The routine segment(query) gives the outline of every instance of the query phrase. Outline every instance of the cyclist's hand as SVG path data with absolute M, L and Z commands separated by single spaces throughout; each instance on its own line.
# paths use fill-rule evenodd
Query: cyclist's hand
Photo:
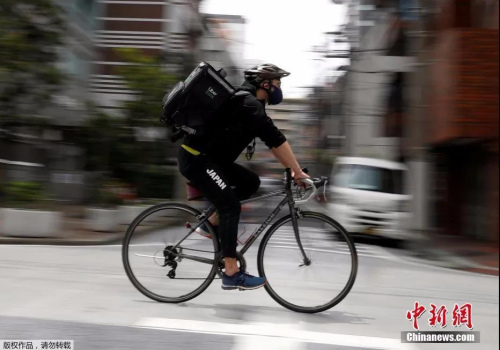
M 302 169 L 301 169 L 296 172 L 292 170 L 292 174 L 291 172 L 292 177 L 294 180 L 294 182 L 299 183 L 299 184 L 301 187 L 305 187 L 305 183 L 301 180 L 310 178 L 310 176 L 305 173 L 304 173 Z

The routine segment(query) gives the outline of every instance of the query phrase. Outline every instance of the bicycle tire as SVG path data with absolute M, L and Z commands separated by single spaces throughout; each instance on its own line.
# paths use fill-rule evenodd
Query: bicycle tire
M 268 293 L 277 303 L 290 310 L 301 313 L 317 313 L 325 311 L 333 307 L 339 303 L 348 295 L 354 284 L 356 279 L 358 267 L 358 258 L 356 248 L 353 240 L 346 230 L 337 222 L 333 219 L 323 214 L 314 212 L 305 212 L 301 212 L 301 217 L 316 220 L 320 220 L 332 226 L 338 231 L 349 247 L 351 255 L 351 271 L 347 283 L 341 292 L 329 302 L 315 307 L 307 307 L 296 305 L 287 301 L 279 295 L 272 287 L 272 281 L 268 281 L 265 288 Z M 272 225 L 265 234 L 259 247 L 258 256 L 258 269 L 260 276 L 267 278 L 264 265 L 264 257 L 267 245 L 271 237 L 279 228 L 292 220 L 291 214 L 285 216 Z
M 130 264 L 129 255 L 129 245 L 136 229 L 143 221 L 151 215 L 162 210 L 177 210 L 184 211 L 192 215 L 195 220 L 199 221 L 196 217 L 201 214 L 199 211 L 189 206 L 179 203 L 163 203 L 151 207 L 140 214 L 129 226 L 122 243 L 122 260 L 127 276 L 136 289 L 144 295 L 151 299 L 159 302 L 172 303 L 181 303 L 193 299 L 205 291 L 214 280 L 216 273 L 216 257 L 219 251 L 219 241 L 212 227 L 208 221 L 205 222 L 212 236 L 214 251 L 214 263 L 205 281 L 198 288 L 187 294 L 174 298 L 162 296 L 151 291 L 142 285 L 140 281 L 136 277 Z

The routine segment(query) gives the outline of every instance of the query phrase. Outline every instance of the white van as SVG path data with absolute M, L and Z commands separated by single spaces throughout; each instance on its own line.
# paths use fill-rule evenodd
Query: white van
M 405 164 L 378 159 L 347 157 L 340 157 L 336 161 L 331 179 L 329 206 L 329 214 L 351 233 L 356 233 L 380 236 L 396 239 L 407 239 L 411 216 L 410 205 L 412 197 L 409 191 L 409 171 Z

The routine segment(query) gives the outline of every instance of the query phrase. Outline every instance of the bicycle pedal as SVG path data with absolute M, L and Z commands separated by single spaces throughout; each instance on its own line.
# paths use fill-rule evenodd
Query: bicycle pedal
M 221 286 L 222 289 L 227 291 L 230 290 L 236 290 L 239 288 L 235 287 L 227 287 Z

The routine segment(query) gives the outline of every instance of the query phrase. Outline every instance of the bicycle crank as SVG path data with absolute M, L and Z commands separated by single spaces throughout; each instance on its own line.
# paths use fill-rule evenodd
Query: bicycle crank
M 216 270 L 219 277 L 222 278 L 225 267 L 225 266 L 224 258 L 220 252 L 216 260 L 217 264 L 217 268 Z M 243 256 L 238 251 L 236 254 L 237 263 L 240 269 L 240 270 L 245 271 L 247 266 L 246 261 Z

